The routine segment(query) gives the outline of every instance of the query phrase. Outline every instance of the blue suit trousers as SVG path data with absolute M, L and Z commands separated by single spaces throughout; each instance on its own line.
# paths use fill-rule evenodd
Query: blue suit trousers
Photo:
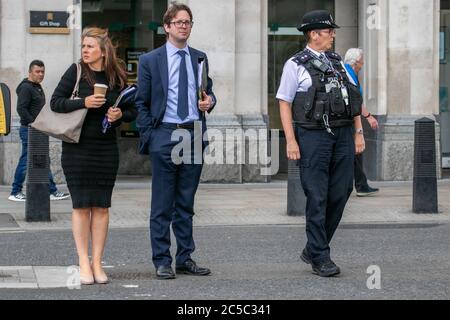
M 152 196 L 150 220 L 150 233 L 152 252 L 152 259 L 155 267 L 172 265 L 172 258 L 170 252 L 171 241 L 170 234 L 170 225 L 177 241 L 176 261 L 177 265 L 185 262 L 195 250 L 195 245 L 193 236 L 194 199 L 198 187 L 203 164 L 195 164 L 194 162 L 177 164 L 172 161 L 172 151 L 179 141 L 171 141 L 171 136 L 174 129 L 160 126 L 152 131 L 151 135 L 152 147 L 150 151 L 152 163 Z M 194 139 L 193 130 L 189 129 L 192 146 Z

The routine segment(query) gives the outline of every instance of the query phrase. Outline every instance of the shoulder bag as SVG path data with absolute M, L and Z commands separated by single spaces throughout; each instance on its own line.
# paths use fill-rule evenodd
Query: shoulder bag
M 79 109 L 68 113 L 60 113 L 52 111 L 48 103 L 42 109 L 31 126 L 36 129 L 48 135 L 69 143 L 78 143 L 81 133 L 81 131 L 88 109 L 86 108 Z M 79 99 L 78 95 L 79 85 L 81 77 L 81 67 L 79 63 L 77 63 L 77 79 L 70 100 Z

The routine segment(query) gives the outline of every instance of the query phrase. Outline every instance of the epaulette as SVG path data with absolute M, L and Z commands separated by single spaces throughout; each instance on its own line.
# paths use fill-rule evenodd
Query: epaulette
M 294 55 L 293 60 L 295 62 L 299 65 L 301 65 L 305 64 L 305 63 L 313 58 L 309 52 L 308 50 L 304 50 Z
M 336 60 L 341 61 L 342 59 L 340 55 L 334 52 L 328 51 L 326 52 L 325 53 L 328 58 L 330 58 Z

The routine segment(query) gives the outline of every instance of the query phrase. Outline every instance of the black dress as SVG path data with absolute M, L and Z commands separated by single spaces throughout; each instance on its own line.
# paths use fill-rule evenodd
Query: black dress
M 111 125 L 113 126 L 104 134 L 102 130 L 102 121 L 109 107 L 113 105 L 120 92 L 119 87 L 112 90 L 108 89 L 106 96 L 107 101 L 102 107 L 89 109 L 82 128 L 80 139 L 78 144 L 62 142 L 62 151 L 61 162 L 73 203 L 73 208 L 83 208 L 94 207 L 107 208 L 111 207 L 111 199 L 117 173 L 119 161 L 116 133 L 115 129 L 122 121 L 127 122 L 133 121 L 137 114 L 135 107 L 131 104 L 120 106 L 124 117 Z M 75 86 L 77 73 L 76 64 L 73 64 L 64 74 L 53 94 L 51 101 L 51 109 L 56 112 L 70 112 L 84 107 L 84 98 L 93 94 L 93 88 L 86 80 L 82 78 L 79 85 L 79 94 L 80 100 L 69 100 Z M 104 71 L 95 73 L 96 83 L 109 85 Z

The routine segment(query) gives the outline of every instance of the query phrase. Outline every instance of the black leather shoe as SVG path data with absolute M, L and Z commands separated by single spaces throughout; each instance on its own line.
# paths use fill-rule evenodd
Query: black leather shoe
M 206 268 L 198 267 L 195 262 L 191 259 L 187 259 L 183 264 L 179 265 L 176 266 L 176 272 L 179 273 L 191 275 L 203 276 L 208 275 L 211 273 L 210 269 Z
M 306 247 L 305 247 L 302 252 L 300 257 L 302 261 L 306 263 L 307 264 L 311 264 L 312 262 L 311 263 L 311 258 L 309 253 Z
M 174 272 L 173 271 L 171 266 L 158 266 L 156 270 L 156 275 L 157 279 L 165 280 L 168 279 L 175 279 L 176 277 Z
M 322 277 L 329 277 L 337 275 L 340 273 L 340 268 L 330 259 L 317 264 L 312 263 L 312 267 L 313 273 L 314 273 Z

